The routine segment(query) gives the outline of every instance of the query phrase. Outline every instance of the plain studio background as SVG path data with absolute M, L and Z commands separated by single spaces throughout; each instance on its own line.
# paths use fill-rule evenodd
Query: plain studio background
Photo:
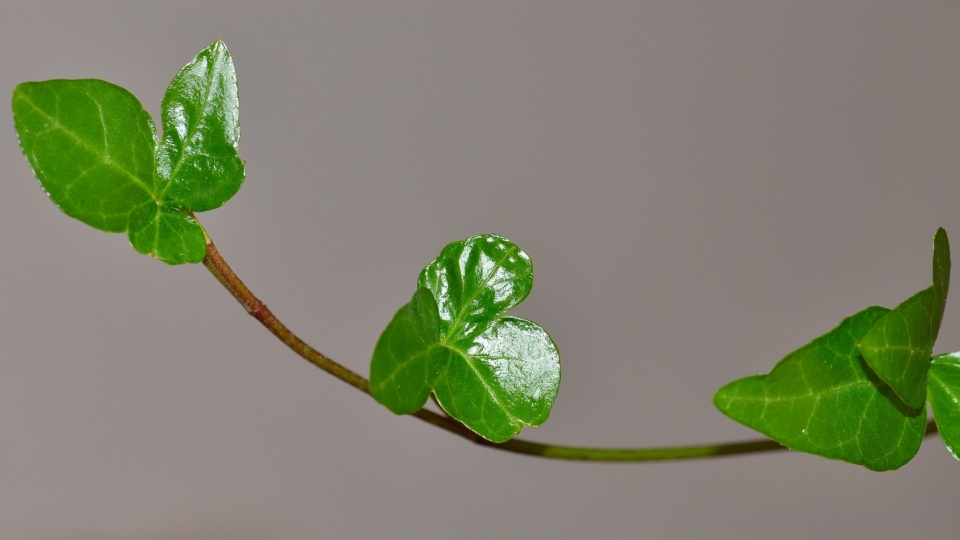
M 328 355 L 365 375 L 377 335 L 414 290 L 417 273 L 448 242 L 491 231 L 515 240 L 536 262 L 536 285 L 518 312 L 551 331 L 562 352 L 563 382 L 550 421 L 521 437 L 565 444 L 641 446 L 740 440 L 756 436 L 714 410 L 710 395 L 727 381 L 768 370 L 783 356 L 869 304 L 892 306 L 930 284 L 931 235 L 942 225 L 960 247 L 960 3 L 725 3 L 599 3 L 117 2 L 0 6 L 0 88 L 9 93 L 22 80 L 99 77 L 130 89 L 156 118 L 169 79 L 199 51 L 221 36 L 234 54 L 240 86 L 246 185 L 224 208 L 199 216 L 237 272 L 291 328 Z M 913 462 L 896 472 L 874 474 L 860 467 L 795 453 L 658 464 L 588 464 L 547 461 L 480 448 L 415 420 L 395 417 L 374 401 L 302 361 L 258 326 L 201 266 L 169 267 L 134 252 L 123 235 L 105 235 L 65 216 L 47 200 L 23 161 L 8 112 L 0 116 L 0 534 L 11 539 L 237 540 L 343 538 L 848 538 L 953 536 L 959 527 L 960 467 L 937 439 L 928 439 Z M 960 350 L 960 301 L 956 292 L 948 306 L 937 351 Z

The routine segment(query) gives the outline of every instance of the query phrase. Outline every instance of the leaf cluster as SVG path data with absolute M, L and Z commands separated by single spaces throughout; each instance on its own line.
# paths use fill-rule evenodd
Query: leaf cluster
M 238 91 L 234 65 L 225 44 L 220 39 L 201 52 L 174 77 L 161 102 L 162 137 L 158 137 L 153 120 L 131 93 L 116 85 L 96 79 L 29 82 L 16 86 L 12 101 L 15 125 L 24 155 L 49 198 L 67 214 L 102 231 L 127 233 L 133 248 L 169 264 L 198 263 L 207 255 L 207 237 L 193 213 L 219 208 L 239 190 L 244 179 L 244 163 L 236 152 L 240 136 Z M 496 235 L 484 235 L 451 244 L 421 274 L 413 300 L 398 312 L 376 346 L 371 371 L 373 397 L 400 415 L 419 410 L 432 392 L 445 412 L 491 441 L 506 441 L 526 426 L 536 426 L 546 420 L 559 386 L 560 372 L 558 349 L 544 330 L 530 321 L 503 315 L 523 300 L 533 287 L 531 259 L 515 245 Z
M 949 284 L 950 264 L 949 244 L 944 229 L 939 229 L 934 237 L 933 284 L 892 309 L 870 307 L 843 320 L 836 328 L 786 356 L 767 374 L 743 378 L 721 388 L 712 398 L 719 410 L 733 419 L 766 435 L 792 449 L 859 464 L 873 470 L 889 470 L 901 467 L 917 453 L 926 429 L 926 400 L 930 400 L 944 443 L 958 459 L 960 407 L 960 365 L 957 354 L 931 357 L 943 314 Z
M 152 119 L 134 95 L 119 86 L 97 79 L 27 82 L 16 86 L 12 101 L 14 121 L 23 153 L 48 197 L 67 214 L 95 228 L 109 232 L 126 232 L 133 248 L 169 264 L 200 263 L 206 252 L 205 234 L 192 213 L 219 208 L 239 190 L 244 179 L 244 163 L 236 152 L 240 136 L 238 91 L 233 61 L 224 43 L 218 40 L 198 55 L 177 74 L 166 91 L 161 104 L 162 140 L 158 135 Z
M 544 330 L 532 321 L 503 315 L 524 300 L 533 286 L 533 267 L 529 256 L 505 238 L 490 234 L 451 243 L 422 271 L 412 300 L 398 311 L 379 339 L 371 363 L 371 392 L 374 398 L 397 414 L 410 414 L 422 408 L 432 392 L 441 408 L 448 414 L 488 440 L 501 443 L 511 438 L 526 426 L 538 426 L 546 420 L 558 391 L 560 379 L 559 353 L 553 341 Z

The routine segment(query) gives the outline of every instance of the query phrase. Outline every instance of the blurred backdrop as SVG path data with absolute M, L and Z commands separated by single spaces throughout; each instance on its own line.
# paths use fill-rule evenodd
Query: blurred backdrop
M 233 53 L 240 86 L 246 185 L 225 207 L 199 217 L 239 275 L 292 329 L 325 353 L 364 375 L 378 334 L 415 289 L 417 273 L 448 242 L 491 231 L 517 242 L 536 262 L 534 293 L 516 312 L 549 330 L 562 352 L 563 381 L 550 421 L 521 437 L 564 444 L 642 446 L 741 440 L 755 435 L 714 410 L 711 393 L 730 380 L 769 370 L 780 358 L 869 304 L 892 306 L 930 283 L 931 235 L 942 225 L 960 246 L 960 5 L 955 2 L 580 2 L 7 2 L 0 5 L 0 89 L 48 78 L 101 78 L 128 88 L 156 118 L 162 93 L 180 68 L 219 36 Z M 11 539 L 114 540 L 241 540 L 341 538 L 873 538 L 950 536 L 959 527 L 960 466 L 934 438 L 901 470 L 882 474 L 808 455 L 784 453 L 683 463 L 593 464 L 555 462 L 482 449 L 411 418 L 401 418 L 292 354 L 250 318 L 201 266 L 168 267 L 129 249 L 125 236 L 100 233 L 63 215 L 42 193 L 21 155 L 8 111 L 0 116 L 0 534 Z M 960 350 L 960 300 L 948 303 L 937 351 Z

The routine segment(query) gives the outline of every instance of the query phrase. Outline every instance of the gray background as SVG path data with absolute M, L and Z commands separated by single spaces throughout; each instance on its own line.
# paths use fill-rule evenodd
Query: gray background
M 517 312 L 550 330 L 562 352 L 564 379 L 550 421 L 523 438 L 586 445 L 669 445 L 753 438 L 751 432 L 720 415 L 708 399 L 717 387 L 740 376 L 766 371 L 782 356 L 869 304 L 894 305 L 929 284 L 931 236 L 942 225 L 960 246 L 960 6 L 957 2 L 619 3 L 118 2 L 0 5 L 0 90 L 26 80 L 97 77 L 129 88 L 156 118 L 167 82 L 199 51 L 220 36 L 233 53 L 239 77 L 247 185 L 224 208 L 199 216 L 237 272 L 289 326 L 330 356 L 364 374 L 378 333 L 413 292 L 417 273 L 447 242 L 491 231 L 517 241 L 536 261 L 537 286 Z M 102 234 L 64 216 L 42 195 L 19 151 L 8 112 L 0 116 L 0 535 L 12 539 L 247 540 L 337 538 L 848 538 L 954 536 L 960 525 L 960 466 L 934 438 L 902 470 L 883 474 L 798 453 L 669 464 L 586 464 L 554 462 L 482 449 L 412 419 L 395 417 L 373 401 L 300 360 L 261 329 L 200 266 L 168 267 L 129 249 L 125 236 Z M 954 299 L 944 320 L 938 351 L 960 349 L 960 315 Z

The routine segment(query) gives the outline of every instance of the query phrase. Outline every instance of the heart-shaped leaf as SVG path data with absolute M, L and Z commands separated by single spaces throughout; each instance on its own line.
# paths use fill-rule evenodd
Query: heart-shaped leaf
M 960 461 L 960 351 L 936 356 L 932 360 L 929 372 L 929 385 L 928 398 L 931 405 L 941 438 L 947 449 Z
M 218 207 L 238 191 L 243 179 L 243 164 L 236 152 L 239 136 L 237 88 L 233 64 L 225 45 L 219 40 L 199 54 L 172 82 L 163 100 L 164 141 L 159 143 L 154 123 L 139 101 L 125 89 L 102 80 L 56 80 L 23 83 L 15 89 L 12 102 L 15 125 L 23 152 L 44 190 L 65 213 L 98 229 L 113 232 L 127 232 L 133 248 L 170 264 L 201 262 L 206 252 L 205 233 L 190 213 Z
M 860 341 L 859 348 L 870 367 L 885 382 L 912 408 L 922 408 L 926 400 L 927 378 L 933 347 L 938 334 L 948 291 L 951 262 L 948 239 L 944 230 L 940 227 L 934 238 L 933 269 L 933 284 L 902 303 L 880 320 Z
M 871 371 L 860 355 L 856 342 L 891 311 L 880 307 L 870 307 L 842 321 L 838 327 L 788 355 L 767 374 L 744 378 L 726 385 L 714 395 L 713 400 L 718 409 L 731 418 L 766 435 L 792 449 L 859 464 L 873 470 L 896 469 L 909 461 L 918 451 L 925 429 L 925 408 L 914 409 L 906 406 L 892 390 Z
M 560 379 L 559 353 L 549 335 L 532 321 L 503 315 L 522 301 L 532 289 L 533 269 L 529 257 L 514 244 L 497 235 L 483 235 L 450 244 L 421 273 L 413 300 L 399 310 L 378 341 L 371 362 L 371 392 L 375 399 L 397 414 L 408 414 L 422 408 L 432 391 L 441 407 L 450 415 L 488 440 L 502 442 L 514 436 L 525 426 L 538 426 L 547 419 L 558 390 Z

